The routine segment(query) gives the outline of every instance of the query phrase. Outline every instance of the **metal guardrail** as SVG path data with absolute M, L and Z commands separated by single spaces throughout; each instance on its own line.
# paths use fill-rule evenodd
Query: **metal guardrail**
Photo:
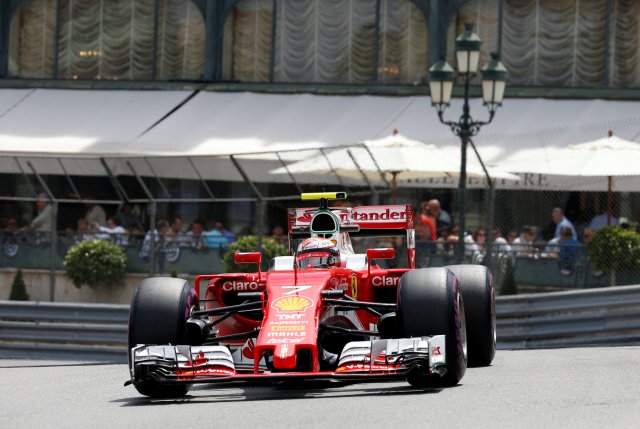
M 626 344 L 640 342 L 640 286 L 626 286 L 582 291 L 558 292 L 497 297 L 497 321 L 498 349 L 520 349 L 550 347 L 562 347 L 595 344 Z M 116 305 L 56 303 L 0 301 L 0 357 L 37 357 L 126 362 L 128 305 Z
M 124 305 L 0 301 L 0 357 L 22 358 L 27 357 L 31 358 L 39 357 L 96 361 L 126 362 L 127 326 L 129 306 Z
M 560 347 L 597 344 L 627 344 L 640 342 L 640 285 L 602 288 L 589 290 L 520 295 L 497 298 L 497 331 L 499 348 L 520 349 L 550 347 Z

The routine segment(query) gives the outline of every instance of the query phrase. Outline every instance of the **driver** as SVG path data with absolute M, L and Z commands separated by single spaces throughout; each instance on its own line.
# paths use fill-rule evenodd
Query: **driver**
M 332 240 L 316 237 L 312 237 L 304 240 L 299 246 L 296 255 L 296 261 L 298 268 L 302 269 L 313 268 L 330 268 L 340 264 L 340 254 L 335 244 Z

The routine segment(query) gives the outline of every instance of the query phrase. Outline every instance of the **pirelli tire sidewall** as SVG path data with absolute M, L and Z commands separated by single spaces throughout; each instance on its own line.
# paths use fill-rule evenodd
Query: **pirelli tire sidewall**
M 490 365 L 495 356 L 496 350 L 496 318 L 495 291 L 493 277 L 490 271 L 486 266 L 465 264 L 467 265 L 454 265 L 445 267 L 452 271 L 458 280 L 460 290 L 464 299 L 468 341 L 468 362 L 470 367 L 482 367 Z
M 199 310 L 198 296 L 190 282 L 182 279 L 166 277 L 144 279 L 134 293 L 130 308 L 128 334 L 128 359 L 131 364 L 131 348 L 138 344 L 163 345 L 186 345 L 188 339 L 186 322 L 192 309 Z M 183 396 L 187 393 L 189 386 L 185 385 L 170 386 L 166 385 L 157 385 L 151 382 L 134 383 L 137 390 L 142 394 L 155 397 L 170 397 Z
M 452 386 L 457 384 L 464 375 L 467 365 L 466 327 L 465 323 L 463 298 L 459 291 L 456 277 L 451 271 L 445 268 L 424 268 L 406 272 L 402 277 L 398 289 L 398 295 L 397 299 L 399 320 L 405 337 L 411 337 L 441 335 L 446 335 L 446 344 L 447 372 L 441 379 L 437 375 L 429 377 L 409 377 L 408 381 L 413 385 L 419 387 L 442 386 Z

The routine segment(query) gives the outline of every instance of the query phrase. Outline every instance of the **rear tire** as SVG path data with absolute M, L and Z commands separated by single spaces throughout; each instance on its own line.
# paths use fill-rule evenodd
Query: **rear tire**
M 442 377 L 426 375 L 426 371 L 415 371 L 409 374 L 407 380 L 412 386 L 419 387 L 452 386 L 457 384 L 465 373 L 467 364 L 466 333 L 463 298 L 458 289 L 457 281 L 452 272 L 445 268 L 425 268 L 406 272 L 402 277 L 398 289 L 398 314 L 404 336 L 411 337 L 446 335 L 446 374 Z
M 470 367 L 482 367 L 490 365 L 495 355 L 496 349 L 496 319 L 495 296 L 493 280 L 493 276 L 486 266 L 478 265 L 453 265 L 446 267 L 454 273 L 458 280 L 465 305 L 465 313 L 467 325 L 468 345 L 468 363 Z
M 199 310 L 199 300 L 194 288 L 188 281 L 181 279 L 166 277 L 144 279 L 134 293 L 130 307 L 128 337 L 128 359 L 131 366 L 131 348 L 138 344 L 161 345 L 186 345 L 188 336 L 186 323 L 192 308 Z M 154 397 L 178 397 L 185 396 L 190 386 L 186 385 L 162 385 L 149 381 L 142 381 L 134 385 L 138 392 L 144 395 Z

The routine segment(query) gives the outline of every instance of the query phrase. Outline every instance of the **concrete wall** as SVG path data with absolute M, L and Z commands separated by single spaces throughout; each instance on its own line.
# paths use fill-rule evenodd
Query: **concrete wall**
M 123 286 L 101 287 L 93 288 L 85 285 L 77 289 L 68 278 L 64 276 L 64 272 L 58 271 L 56 275 L 54 298 L 55 302 L 97 303 L 114 304 L 129 304 L 133 293 L 138 284 L 148 276 L 145 274 L 127 274 Z M 28 295 L 32 301 L 49 301 L 50 295 L 50 274 L 48 270 L 22 269 Z M 11 286 L 17 270 L 10 268 L 0 269 L 0 300 L 8 300 L 11 292 Z

